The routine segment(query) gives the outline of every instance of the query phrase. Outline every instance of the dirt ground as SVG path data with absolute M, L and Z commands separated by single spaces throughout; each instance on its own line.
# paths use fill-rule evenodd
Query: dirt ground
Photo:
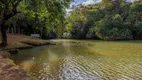
M 32 37 L 21 34 L 7 34 L 8 46 L 4 47 L 0 47 L 0 51 L 14 49 L 28 48 L 29 47 L 38 46 L 50 43 L 47 41 L 49 40 L 44 40 L 36 38 L 32 38 Z M 1 41 L 1 36 L 0 38 L 0 43 Z
M 9 55 L 11 55 L 7 52 L 5 52 L 5 50 L 7 51 L 15 49 L 28 48 L 30 47 L 44 45 L 45 43 L 45 45 L 49 43 L 47 40 L 45 40 L 29 37 L 31 36 L 26 36 L 22 34 L 7 34 L 8 46 L 4 47 L 0 47 L 0 80 L 28 80 L 30 79 L 27 73 L 22 69 L 16 65 L 15 65 L 13 61 L 9 59 Z M 1 39 L 0 37 L 0 41 L 1 43 Z
M 7 52 L 0 52 L 0 80 L 29 80 L 29 76 L 28 75 L 25 71 L 21 69 L 13 63 L 13 61 L 8 58 L 9 53 Z

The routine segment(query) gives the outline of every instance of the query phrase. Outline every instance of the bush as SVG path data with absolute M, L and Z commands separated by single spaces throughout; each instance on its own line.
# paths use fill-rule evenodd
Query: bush
M 137 22 L 136 25 L 135 25 L 137 30 L 142 30 L 142 22 Z
M 107 40 L 112 40 L 127 39 L 132 39 L 131 31 L 125 27 L 125 26 L 122 21 L 122 19 L 120 15 L 117 14 L 113 16 L 107 16 L 103 19 L 97 22 L 94 27 L 95 29 L 94 30 L 97 36 L 102 39 Z
M 142 37 L 142 22 L 137 22 L 135 25 L 135 33 L 136 31 L 135 38 L 137 39 L 141 39 Z

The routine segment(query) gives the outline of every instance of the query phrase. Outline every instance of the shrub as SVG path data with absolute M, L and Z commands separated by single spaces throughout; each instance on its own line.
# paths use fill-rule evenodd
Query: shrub
M 94 27 L 96 29 L 94 29 L 97 36 L 102 39 L 107 40 L 112 40 L 127 39 L 132 39 L 131 31 L 125 27 L 125 26 L 122 21 L 122 19 L 120 15 L 117 14 L 113 16 L 107 16 L 103 19 L 97 22 Z

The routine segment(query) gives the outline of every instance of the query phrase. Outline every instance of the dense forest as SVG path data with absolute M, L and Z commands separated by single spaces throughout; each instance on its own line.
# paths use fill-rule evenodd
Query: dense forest
M 97 4 L 85 6 L 81 5 L 74 10 L 66 19 L 66 33 L 64 33 L 64 37 L 70 38 L 83 39 L 89 38 L 94 39 L 112 40 L 116 40 L 133 39 L 141 39 L 142 37 L 142 0 L 136 1 L 133 3 L 130 2 L 126 0 L 101 0 L 103 1 Z
M 114 40 L 135 39 L 141 39 L 142 37 L 142 2 L 141 0 L 133 2 L 133 3 L 129 2 L 126 0 L 103 0 L 99 3 L 91 5 L 85 6 L 86 5 L 81 5 L 79 6 L 68 15 L 66 13 L 66 9 L 70 7 L 69 6 L 70 4 L 73 0 L 0 0 L 0 22 L 2 41 L 2 45 L 7 45 L 7 37 L 6 32 L 13 33 L 21 33 L 26 35 L 35 34 L 40 34 L 42 38 L 46 39 L 53 38 L 63 38 L 84 39 L 93 39 Z

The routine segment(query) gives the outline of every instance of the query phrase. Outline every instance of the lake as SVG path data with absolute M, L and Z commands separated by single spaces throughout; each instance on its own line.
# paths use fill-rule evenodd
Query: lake
M 60 39 L 56 40 L 49 40 L 54 43 L 55 41 L 56 45 L 52 45 L 37 47 L 30 49 L 21 50 L 20 49 L 19 54 L 13 55 L 11 57 L 17 65 L 18 65 L 28 72 L 33 80 L 142 80 L 142 41 L 110 41 L 90 40 L 71 40 Z

